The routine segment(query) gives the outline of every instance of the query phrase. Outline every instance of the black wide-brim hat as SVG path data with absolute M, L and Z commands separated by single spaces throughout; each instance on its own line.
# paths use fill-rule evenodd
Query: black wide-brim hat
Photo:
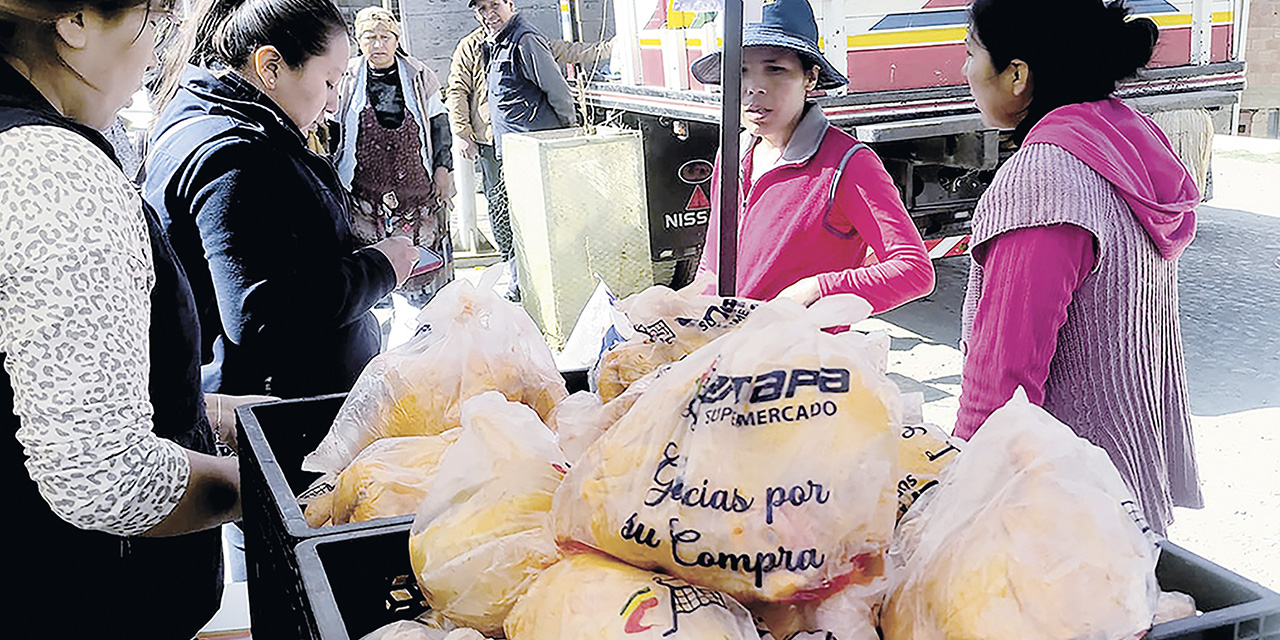
M 747 23 L 744 27 L 742 47 L 759 46 L 769 46 L 790 49 L 817 64 L 819 71 L 816 89 L 832 89 L 848 84 L 848 79 L 827 60 L 817 46 L 817 27 L 813 12 L 808 0 L 766 0 L 762 10 L 762 22 Z M 710 85 L 721 83 L 722 55 L 719 51 L 704 56 L 693 62 L 690 68 L 693 76 L 702 83 Z

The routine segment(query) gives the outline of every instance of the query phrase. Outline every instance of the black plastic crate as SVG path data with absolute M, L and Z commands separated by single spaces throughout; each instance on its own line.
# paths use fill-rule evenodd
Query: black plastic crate
M 408 546 L 409 524 L 372 531 L 363 531 L 308 540 L 296 548 L 305 590 L 309 635 L 297 636 L 314 640 L 356 640 L 390 622 L 414 618 L 427 608 L 413 576 Z M 1165 541 L 1157 568 L 1157 577 L 1163 590 L 1182 591 L 1192 596 L 1203 615 L 1154 626 L 1146 640 L 1280 640 L 1280 595 L 1176 545 Z
M 315 528 L 307 523 L 296 497 L 310 486 L 321 474 L 301 471 L 302 459 L 315 449 L 326 436 L 347 394 L 332 395 L 248 405 L 237 410 L 240 450 L 241 487 L 250 616 L 254 633 L 266 638 L 304 637 L 306 607 L 295 549 L 300 542 L 317 537 L 339 535 L 410 524 L 414 517 L 410 515 Z M 586 370 L 562 371 L 569 392 L 587 389 Z
M 296 550 L 305 592 L 307 633 L 296 637 L 314 640 L 356 640 L 388 623 L 414 618 L 428 609 L 415 579 L 409 554 L 409 524 L 373 531 L 364 531 L 312 539 L 299 544 Z
M 412 521 L 412 515 L 316 528 L 307 523 L 296 497 L 313 483 L 321 474 L 301 471 L 301 460 L 316 448 L 328 432 L 347 394 L 333 395 L 249 405 L 238 410 L 242 504 L 250 616 L 254 634 L 267 638 L 296 638 L 305 625 L 303 591 L 294 549 L 304 539 L 383 528 Z
M 1173 543 L 1164 542 L 1156 574 L 1163 590 L 1184 592 L 1192 596 L 1203 615 L 1158 625 L 1145 637 L 1150 640 L 1280 640 L 1280 595 L 1234 573 Z

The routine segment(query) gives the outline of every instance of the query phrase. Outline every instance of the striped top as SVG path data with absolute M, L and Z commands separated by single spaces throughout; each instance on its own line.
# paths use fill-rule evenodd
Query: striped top
M 1071 297 L 1044 388 L 1044 409 L 1107 452 L 1142 506 L 1148 521 L 1161 534 L 1172 521 L 1172 506 L 1199 507 L 1202 503 L 1193 448 L 1178 309 L 1177 260 L 1165 260 L 1112 184 L 1066 150 L 1049 144 L 1027 144 L 1010 158 L 981 199 L 973 220 L 973 241 L 976 248 L 1003 233 L 1017 229 L 1059 224 L 1077 225 L 1094 235 L 1097 251 L 1093 270 Z M 983 270 L 979 259 L 974 259 L 963 314 L 963 339 L 968 341 L 983 288 Z

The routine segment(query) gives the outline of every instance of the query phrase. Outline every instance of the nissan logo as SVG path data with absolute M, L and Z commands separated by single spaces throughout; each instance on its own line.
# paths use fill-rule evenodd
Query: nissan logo
M 694 159 L 683 164 L 678 171 L 678 176 L 681 181 L 687 184 L 692 185 L 700 184 L 706 182 L 711 178 L 713 170 L 713 164 L 707 160 L 699 159 Z

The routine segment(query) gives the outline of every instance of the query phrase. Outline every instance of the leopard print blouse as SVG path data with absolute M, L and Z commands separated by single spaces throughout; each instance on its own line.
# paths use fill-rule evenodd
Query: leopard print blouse
M 124 536 L 141 534 L 166 518 L 184 494 L 190 470 L 184 450 L 152 433 L 152 407 L 148 396 L 150 291 L 154 283 L 150 242 L 139 196 L 119 168 L 87 140 L 68 130 L 47 126 L 22 126 L 0 133 L 0 350 L 14 390 L 13 410 L 22 424 L 15 434 L 27 454 L 26 469 L 55 513 L 77 527 Z

